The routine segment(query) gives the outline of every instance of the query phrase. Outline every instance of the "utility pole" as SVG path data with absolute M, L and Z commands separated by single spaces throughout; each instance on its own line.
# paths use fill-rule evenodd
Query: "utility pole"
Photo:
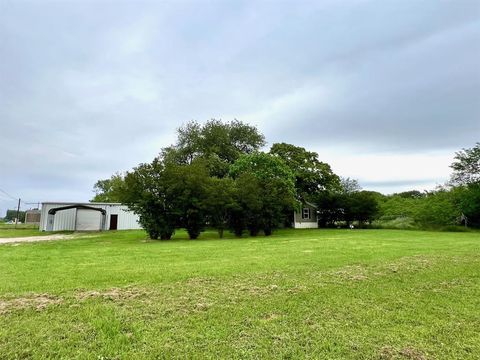
M 18 202 L 17 211 L 16 215 L 15 228 L 17 228 L 18 220 L 19 216 L 19 212 L 21 199 L 19 197 Z

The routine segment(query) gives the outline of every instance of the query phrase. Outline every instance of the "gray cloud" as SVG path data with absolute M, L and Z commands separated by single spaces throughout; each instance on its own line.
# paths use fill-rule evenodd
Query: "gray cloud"
M 29 200 L 88 200 L 94 182 L 119 170 L 126 170 L 143 161 L 149 161 L 160 149 L 173 141 L 175 128 L 190 119 L 205 120 L 214 117 L 228 120 L 235 117 L 258 125 L 270 142 L 287 141 L 317 150 L 336 149 L 342 152 L 383 154 L 422 153 L 426 151 L 451 151 L 474 144 L 480 132 L 480 40 L 480 4 L 476 1 L 439 2 L 435 1 L 309 2 L 272 3 L 268 2 L 200 2 L 164 3 L 142 2 L 51 2 L 0 2 L 0 188 Z M 0 212 L 13 205 L 11 201 L 0 196 Z M 364 186 L 374 174 L 371 166 L 362 176 Z M 391 179 L 386 192 L 400 186 Z M 417 187 L 428 182 L 412 176 Z

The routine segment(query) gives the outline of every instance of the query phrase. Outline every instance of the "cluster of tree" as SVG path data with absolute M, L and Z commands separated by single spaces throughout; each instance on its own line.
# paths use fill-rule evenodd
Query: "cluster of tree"
M 162 149 L 158 157 L 150 163 L 141 164 L 129 172 L 114 174 L 110 179 L 100 180 L 94 186 L 95 196 L 93 201 L 122 202 L 139 215 L 140 222 L 152 239 L 170 239 L 178 227 L 187 229 L 190 238 L 195 239 L 207 226 L 217 228 L 221 238 L 227 229 L 240 236 L 246 231 L 255 236 L 261 231 L 268 236 L 278 227 L 292 224 L 294 210 L 299 208 L 304 201 L 318 205 L 320 227 L 347 226 L 354 222 L 359 226 L 370 224 L 375 220 L 382 219 L 409 218 L 420 226 L 449 225 L 467 221 L 473 226 L 480 226 L 480 143 L 474 149 L 465 149 L 457 153 L 452 167 L 454 171 L 450 184 L 432 192 L 412 191 L 386 196 L 376 192 L 362 190 L 357 181 L 338 177 L 327 163 L 320 161 L 317 153 L 286 143 L 273 144 L 269 152 L 259 151 L 265 144 L 264 136 L 254 127 L 236 120 L 228 123 L 212 120 L 202 124 L 190 122 L 178 130 L 178 139 L 174 145 Z
M 291 223 L 293 210 L 299 206 L 301 200 L 313 199 L 318 191 L 332 191 L 341 187 L 339 177 L 333 173 L 329 165 L 319 160 L 317 154 L 289 144 L 274 144 L 268 153 L 259 151 L 265 144 L 264 136 L 255 128 L 236 120 L 228 123 L 212 120 L 202 125 L 193 121 L 178 130 L 178 139 L 175 144 L 162 150 L 159 156 L 150 163 L 141 164 L 126 174 L 116 173 L 109 179 L 98 181 L 93 188 L 96 193 L 93 201 L 114 201 L 122 202 L 139 215 L 140 221 L 151 238 L 170 239 L 176 228 L 185 227 L 191 239 L 195 239 L 207 226 L 217 228 L 221 237 L 227 228 L 240 237 L 245 230 L 256 236 L 260 231 L 269 236 L 277 227 Z
M 17 210 L 7 210 L 6 215 L 3 219 L 4 222 L 14 221 L 17 216 Z M 18 214 L 18 221 L 23 222 L 24 222 L 25 218 L 25 211 L 19 211 Z
M 454 162 L 451 166 L 453 172 L 450 181 L 436 190 L 427 192 L 412 191 L 380 197 L 379 202 L 379 215 L 380 219 L 388 220 L 402 217 L 410 219 L 419 227 L 432 227 L 458 225 L 467 225 L 473 227 L 480 227 L 480 142 L 474 148 L 464 149 L 456 153 Z
M 221 237 L 227 227 L 240 236 L 246 228 L 252 235 L 257 235 L 261 229 L 267 236 L 282 222 L 282 211 L 286 208 L 294 209 L 295 193 L 293 175 L 282 161 L 268 154 L 256 152 L 254 153 L 241 155 L 231 166 L 227 177 L 210 176 L 208 162 L 204 159 L 194 159 L 188 164 L 179 164 L 162 157 L 156 159 L 150 164 L 142 164 L 126 175 L 124 181 L 124 190 L 121 200 L 139 215 L 141 223 L 152 238 L 169 239 L 177 227 L 185 227 L 191 239 L 196 239 L 207 224 L 218 229 Z
M 397 222 L 402 226 L 408 224 L 412 227 L 421 228 L 444 227 L 459 225 L 467 225 L 473 227 L 480 227 L 480 142 L 474 148 L 464 149 L 456 153 L 454 162 L 451 166 L 453 173 L 449 182 L 435 190 L 422 192 L 414 190 L 390 195 L 384 195 L 376 192 L 362 191 L 356 180 L 346 179 L 342 180 L 340 189 L 318 192 L 316 202 L 319 207 L 319 221 L 321 226 L 331 226 L 348 225 L 353 222 L 360 226 L 371 223 L 375 220 L 378 225 L 389 227 L 394 225 L 394 220 L 404 219 L 408 221 Z
M 228 123 L 212 120 L 202 125 L 192 121 L 178 130 L 178 139 L 175 145 L 162 149 L 161 154 L 150 163 L 141 164 L 126 174 L 116 173 L 109 179 L 98 181 L 93 188 L 96 193 L 93 201 L 120 201 L 139 215 L 140 221 L 152 239 L 170 239 L 176 228 L 184 227 L 193 240 L 208 226 L 217 228 L 221 237 L 227 228 L 240 237 L 245 230 L 255 237 L 260 231 L 269 236 L 275 228 L 290 222 L 293 211 L 299 204 L 299 200 L 320 190 L 324 191 L 340 187 L 339 178 L 332 171 L 329 165 L 318 160 L 317 154 L 289 144 L 274 144 L 268 153 L 259 151 L 265 144 L 264 136 L 255 128 L 236 120 Z
M 356 180 L 347 179 L 342 179 L 340 190 L 334 191 L 326 191 L 318 192 L 316 202 L 319 209 L 319 225 L 322 227 L 337 227 L 341 225 L 348 226 L 354 222 L 359 226 L 371 223 L 377 217 L 379 210 L 378 199 L 382 194 L 370 191 L 362 191 Z
M 480 184 L 470 184 L 465 186 L 457 186 L 453 187 L 443 186 L 434 191 L 421 193 L 421 196 L 409 197 L 402 193 L 381 197 L 379 203 L 379 219 L 385 221 L 402 218 L 411 220 L 411 223 L 421 228 L 453 226 L 458 225 L 468 225 L 472 227 L 480 227 Z

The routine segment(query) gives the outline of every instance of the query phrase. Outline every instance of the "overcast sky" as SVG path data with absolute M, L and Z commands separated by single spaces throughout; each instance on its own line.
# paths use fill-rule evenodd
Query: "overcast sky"
M 161 148 L 174 142 L 176 128 L 192 119 L 203 122 L 211 118 L 238 119 L 258 126 L 269 142 L 289 142 L 318 152 L 321 160 L 328 162 L 338 175 L 358 178 L 363 188 L 389 193 L 410 189 L 431 189 L 447 180 L 454 152 L 464 147 L 472 147 L 480 138 L 480 1 L 268 1 L 175 1 L 169 2 L 109 1 L 38 1 L 0 0 L 0 189 L 27 202 L 46 201 L 88 201 L 95 181 L 152 159 Z M 0 216 L 16 202 L 0 192 Z

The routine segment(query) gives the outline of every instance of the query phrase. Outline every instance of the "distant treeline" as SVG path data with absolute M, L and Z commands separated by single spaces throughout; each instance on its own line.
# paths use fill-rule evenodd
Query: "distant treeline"
M 464 149 L 456 154 L 451 182 L 435 191 L 427 192 L 411 191 L 387 196 L 376 192 L 362 190 L 356 180 L 341 178 L 333 172 L 329 164 L 320 161 L 318 154 L 294 145 L 283 143 L 274 143 L 268 152 L 259 151 L 265 144 L 265 137 L 254 127 L 236 120 L 225 123 L 214 119 L 203 124 L 191 121 L 179 129 L 177 142 L 172 146 L 161 149 L 160 154 L 150 163 L 143 163 L 125 173 L 116 173 L 110 179 L 100 180 L 94 185 L 95 196 L 91 201 L 122 202 L 139 215 L 140 222 L 152 239 L 170 239 L 178 227 L 186 228 L 191 238 L 196 238 L 207 227 L 216 227 L 221 237 L 226 229 L 240 236 L 246 231 L 254 236 L 261 232 L 269 236 L 277 227 L 292 226 L 294 210 L 300 210 L 303 202 L 313 203 L 318 207 L 319 225 L 323 227 L 337 227 L 341 226 L 415 228 L 444 227 L 461 225 L 480 226 L 480 143 L 471 149 Z
M 7 210 L 6 215 L 2 220 L 6 222 L 13 221 L 14 221 L 17 216 L 17 210 Z M 19 211 L 18 215 L 18 219 L 20 222 L 24 222 L 25 218 L 25 211 Z
M 408 191 L 391 195 L 385 195 L 375 192 L 361 191 L 350 195 L 334 194 L 326 194 L 319 197 L 320 213 L 320 225 L 327 227 L 336 227 L 353 223 L 357 226 L 368 227 L 407 229 L 429 229 L 462 230 L 458 227 L 480 227 L 480 184 L 472 184 L 464 186 L 443 186 L 434 191 Z M 359 211 L 355 216 L 355 210 L 351 203 L 357 201 L 359 196 L 369 198 L 369 206 L 362 206 L 371 211 L 363 215 Z

